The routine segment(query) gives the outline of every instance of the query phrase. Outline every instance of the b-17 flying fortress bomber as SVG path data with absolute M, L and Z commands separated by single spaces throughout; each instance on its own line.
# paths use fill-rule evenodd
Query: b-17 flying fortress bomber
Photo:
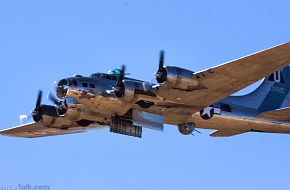
M 112 132 L 141 138 L 143 127 L 163 132 L 164 124 L 176 125 L 182 135 L 191 135 L 198 128 L 215 130 L 210 135 L 214 137 L 227 137 L 249 132 L 280 133 L 290 134 L 290 66 L 290 43 L 285 43 L 266 50 L 201 71 L 197 72 L 174 66 L 164 66 L 164 51 L 160 53 L 159 67 L 155 75 L 157 81 L 156 84 L 127 77 L 125 73 L 125 65 L 120 69 L 116 69 L 108 73 L 95 73 L 88 77 L 77 75 L 63 79 L 56 83 L 55 89 L 56 97 L 50 93 L 49 97 L 55 105 L 41 105 L 42 93 L 41 90 L 38 95 L 35 108 L 31 114 L 34 122 L 0 131 L 2 135 L 31 138 L 78 133 L 99 128 L 108 128 Z M 236 92 L 254 83 L 264 77 L 259 87 L 251 93 L 241 96 L 231 96 Z

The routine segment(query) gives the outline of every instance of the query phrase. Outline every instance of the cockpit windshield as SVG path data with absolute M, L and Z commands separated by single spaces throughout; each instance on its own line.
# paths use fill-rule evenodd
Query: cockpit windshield
M 101 78 L 102 74 L 103 73 L 94 73 L 96 74 L 92 74 L 91 77 L 96 78 Z

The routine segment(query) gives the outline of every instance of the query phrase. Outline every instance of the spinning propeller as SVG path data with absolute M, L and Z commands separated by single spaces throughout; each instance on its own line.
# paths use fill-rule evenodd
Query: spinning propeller
M 35 109 L 31 112 L 32 118 L 33 116 L 34 121 L 40 121 L 42 118 L 42 112 L 41 108 L 42 94 L 43 94 L 41 90 L 38 92 L 38 93 Z
M 41 90 L 38 93 L 36 104 L 34 109 L 31 113 L 31 115 L 28 115 L 24 114 L 19 116 L 20 123 L 23 124 L 24 124 L 29 121 L 33 118 L 33 120 L 37 122 L 41 120 L 42 118 L 42 107 L 41 109 L 42 94 L 43 94 Z
M 58 99 L 55 95 L 50 92 L 49 91 L 48 96 L 47 98 L 51 101 L 53 102 L 57 109 L 59 114 L 61 115 L 65 113 L 66 111 L 67 106 L 67 102 L 66 99 L 63 101 Z
M 64 102 L 58 99 L 55 95 L 50 92 L 49 91 L 48 96 L 47 98 L 55 104 L 58 109 L 62 109 L 64 104 L 65 106 L 66 104 L 66 99 Z
M 164 50 L 161 50 L 160 53 L 159 66 L 158 70 L 155 75 L 156 77 L 157 82 L 160 83 L 164 83 L 162 82 L 166 81 L 167 75 L 166 69 L 164 67 L 164 54 L 165 54 Z
M 115 94 L 118 98 L 120 98 L 124 95 L 125 87 L 123 80 L 124 80 L 126 66 L 124 65 L 122 65 L 120 72 L 120 74 L 118 80 L 116 84 L 113 88 L 113 90 Z
M 48 115 L 54 116 L 61 115 L 65 114 L 67 106 L 66 100 L 62 101 L 57 98 L 56 97 L 56 96 L 51 93 L 48 94 L 48 99 L 52 101 L 55 105 L 56 106 L 44 105 L 41 104 L 42 100 L 43 92 L 40 90 L 38 93 L 36 104 L 34 109 L 31 113 L 31 115 L 20 115 L 19 118 L 21 124 L 23 124 L 29 120 L 31 120 L 31 116 L 35 122 L 38 122 L 43 119 L 42 118 L 43 114 Z

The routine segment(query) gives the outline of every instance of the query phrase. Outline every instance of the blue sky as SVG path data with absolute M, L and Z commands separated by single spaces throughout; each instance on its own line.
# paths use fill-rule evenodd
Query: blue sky
M 0 2 L 0 39 L 1 91 L 0 98 L 2 102 L 0 129 L 14 126 L 19 124 L 18 116 L 29 112 L 34 108 L 37 92 L 40 88 L 46 93 L 52 89 L 54 81 L 77 73 L 85 75 L 100 71 L 107 71 L 124 63 L 132 77 L 148 80 L 152 79 L 158 63 L 158 54 L 160 49 L 166 49 L 166 64 L 175 65 L 196 71 L 210 67 L 290 40 L 290 1 L 284 0 L 254 1 L 250 0 L 236 1 L 225 0 L 215 1 L 178 1 L 152 0 L 142 1 L 132 0 L 114 1 L 62 0 L 38 1 L 13 0 Z M 120 190 L 137 189 L 197 189 L 201 190 L 224 189 L 287 189 L 290 185 L 290 136 L 271 134 L 246 134 L 229 138 L 221 138 L 215 139 L 208 136 L 209 131 L 203 129 L 201 135 L 191 136 L 183 136 L 179 134 L 176 127 L 167 125 L 163 133 L 144 129 L 143 139 L 138 139 L 110 133 L 106 129 L 83 134 L 35 139 L 0 137 L 0 186 L 21 184 L 50 185 L 51 189 L 116 189 Z M 250 92 L 254 87 L 250 87 L 242 92 Z

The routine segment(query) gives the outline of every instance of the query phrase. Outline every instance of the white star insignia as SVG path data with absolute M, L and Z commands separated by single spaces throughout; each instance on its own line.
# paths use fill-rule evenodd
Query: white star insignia
M 207 107 L 203 109 L 203 111 L 202 116 L 207 115 L 209 117 L 211 117 L 211 110 L 214 108 L 210 107 Z

